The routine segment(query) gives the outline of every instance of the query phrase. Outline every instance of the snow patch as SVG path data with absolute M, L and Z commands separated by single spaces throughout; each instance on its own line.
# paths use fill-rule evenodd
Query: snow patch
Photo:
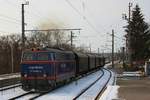
M 107 86 L 107 88 L 104 92 L 99 100 L 113 100 L 114 98 L 114 100 L 117 99 L 118 99 L 118 92 L 119 86 L 115 85 L 117 86 Z
M 22 94 L 27 93 L 20 88 L 22 87 L 17 87 L 15 88 L 4 91 L 0 91 L 0 100 L 7 100 L 13 97 L 15 97 Z
M 55 90 L 51 92 L 46 95 L 43 96 L 39 98 L 36 99 L 41 100 L 47 100 L 45 99 L 50 100 L 71 100 L 79 93 L 88 86 L 94 81 L 102 74 L 101 70 L 98 71 L 89 75 L 78 80 L 78 84 L 75 83 L 77 82 L 73 82 L 65 86 Z
M 14 78 L 18 78 L 22 76 L 18 73 L 14 73 L 16 74 L 8 74 L 0 75 L 0 80 L 10 79 Z

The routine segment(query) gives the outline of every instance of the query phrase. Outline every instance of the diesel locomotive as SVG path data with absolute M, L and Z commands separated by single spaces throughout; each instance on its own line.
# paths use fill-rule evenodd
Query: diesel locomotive
M 94 54 L 90 54 L 80 53 L 72 51 L 68 51 L 59 49 L 45 48 L 41 48 L 43 49 L 36 49 L 26 50 L 22 53 L 21 62 L 21 76 L 22 88 L 27 91 L 31 90 L 32 89 L 39 91 L 46 91 L 57 86 L 59 83 L 63 83 L 64 82 L 69 81 L 79 76 L 84 75 L 105 65 L 105 58 L 98 56 L 100 55 Z

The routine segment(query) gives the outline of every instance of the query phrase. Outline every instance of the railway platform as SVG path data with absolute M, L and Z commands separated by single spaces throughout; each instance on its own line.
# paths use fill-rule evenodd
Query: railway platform
M 130 78 L 126 79 L 118 79 L 117 84 L 118 85 L 121 87 L 118 89 L 118 97 L 122 99 L 120 100 L 150 100 L 150 94 L 149 96 L 150 90 L 150 78 L 146 77 L 141 77 L 143 78 L 136 78 L 128 79 Z

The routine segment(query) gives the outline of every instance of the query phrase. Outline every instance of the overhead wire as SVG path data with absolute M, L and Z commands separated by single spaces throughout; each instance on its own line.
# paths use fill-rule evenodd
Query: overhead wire
M 8 0 L 3 0 L 6 2 L 10 5 L 11 5 L 16 8 L 16 4 L 13 3 Z
M 87 6 L 85 6 L 85 2 L 86 1 L 82 0 L 82 4 L 83 10 L 85 13 L 85 8 L 88 13 L 89 11 L 87 8 Z M 122 38 L 115 35 L 114 36 L 114 37 L 123 41 L 126 40 Z M 91 13 L 91 11 L 89 16 L 92 17 L 90 15 L 93 15 Z M 103 28 L 105 31 L 107 30 Z M 94 26 L 94 28 L 95 28 L 95 27 Z M 111 33 L 111 35 L 112 35 L 112 34 Z
M 82 14 L 79 10 L 75 8 L 73 4 L 68 0 L 64 0 L 78 13 L 87 23 L 95 32 L 99 34 L 100 33 L 95 27 L 87 18 L 87 17 Z M 84 6 L 85 8 L 85 5 Z
M 34 6 L 32 9 L 32 10 L 35 10 L 31 12 L 35 12 L 33 13 L 42 19 L 44 18 L 42 18 L 40 13 L 37 9 L 36 10 Z
M 6 33 L 11 33 L 6 31 L 1 30 L 0 31 L 0 35 Z
M 33 15 L 35 17 L 41 19 L 39 20 L 43 20 L 43 18 L 41 16 L 41 15 L 38 10 L 35 9 L 35 7 L 33 7 L 32 10 L 29 10 L 32 12 L 26 11 L 29 15 Z M 36 27 L 39 25 L 35 26 Z M 31 25 L 31 24 L 30 23 L 30 25 Z M 33 25 L 32 24 L 32 26 L 33 26 Z
M 93 19 L 91 15 L 93 15 L 89 10 L 86 4 L 85 5 L 85 0 L 82 0 L 82 2 L 83 12 L 87 11 L 85 12 L 89 13 L 88 16 L 88 18 L 92 19 L 93 21 Z M 100 25 L 98 26 L 101 26 L 101 30 L 102 28 L 105 32 L 106 30 L 106 29 Z M 95 28 L 95 27 L 94 26 L 94 28 Z M 97 30 L 97 29 L 96 28 L 96 30 Z
M 11 23 L 19 25 L 21 25 L 21 20 L 20 20 L 16 18 L 12 17 L 2 14 L 0 14 L 0 21 L 7 23 L 5 22 L 10 23 Z M 18 13 L 18 5 L 10 1 L 6 0 L 4 0 L 5 2 L 15 8 L 17 11 Z M 31 12 L 34 12 L 31 14 L 35 15 L 38 19 L 39 17 L 42 18 L 40 15 L 41 14 L 35 13 L 37 10 Z M 25 25 L 29 25 L 34 28 L 38 26 L 31 25 L 30 23 L 25 23 Z M 0 33 L 11 33 L 9 32 L 8 32 L 0 31 Z M 29 13 L 29 12 L 26 11 L 26 13 L 28 13 L 28 15 L 32 15 L 30 14 Z M 33 10 L 33 9 L 32 8 L 32 10 Z
M 86 21 L 91 27 L 95 32 L 100 33 L 95 27 L 87 18 L 88 17 L 86 17 L 75 8 L 72 4 L 72 3 L 69 2 L 69 0 L 66 0 L 71 7 L 81 16 L 82 16 L 85 21 L 86 19 Z M 83 0 L 82 3 L 83 9 L 85 12 L 85 4 Z M 115 35 L 113 36 L 116 37 L 116 38 L 122 40 L 126 40 L 124 39 L 119 37 Z M 105 29 L 104 28 L 104 30 L 105 30 Z M 112 34 L 111 33 L 111 35 L 112 35 Z
M 116 37 L 116 38 L 122 40 L 126 40 L 122 38 L 115 35 L 113 36 Z M 112 35 L 111 33 L 107 33 L 107 34 Z
M 86 5 L 85 4 L 84 0 L 82 0 L 83 11 L 84 10 L 85 12 L 85 7 L 86 8 L 87 11 L 88 9 L 84 6 Z M 122 38 L 115 35 L 113 36 L 121 40 L 126 40 Z M 105 31 L 107 30 L 105 29 L 104 29 Z M 92 12 L 90 12 L 90 13 L 91 13 Z M 90 15 L 90 17 L 91 17 L 91 16 Z M 88 12 L 89 12 L 89 11 L 88 11 Z
M 1 14 L 0 13 L 0 17 L 6 18 L 10 20 L 16 21 L 17 22 L 21 22 L 21 20 L 19 20 L 16 18 L 11 17 Z
M 11 20 L 5 19 L 0 17 L 0 20 L 3 21 L 16 24 L 19 25 L 21 25 L 21 23 Z
M 16 24 L 20 25 L 21 23 L 19 22 L 21 21 L 16 18 L 10 17 L 6 15 L 2 14 L 0 14 L 0 20 L 3 21 L 4 21 Z M 13 6 L 15 5 L 7 0 L 4 1 L 8 3 L 7 4 L 13 5 Z M 16 6 L 15 7 L 16 9 Z
M 102 36 L 105 36 L 98 33 L 100 33 L 95 27 L 87 18 L 85 15 L 84 15 L 79 11 L 77 10 L 79 9 L 77 9 L 73 6 L 71 2 L 68 1 L 70 0 L 66 0 L 67 3 L 80 15 L 87 23 L 95 32 Z M 85 10 L 85 5 L 86 4 L 82 3 L 83 9 L 84 12 Z
M 7 22 L 16 24 L 21 25 L 21 20 L 19 20 L 15 18 L 4 15 L 0 14 L 0 20 L 2 21 L 6 21 Z M 27 25 L 26 22 L 25 25 Z M 29 25 L 31 25 L 30 23 Z
M 31 9 L 29 10 L 32 11 L 32 16 L 33 15 L 37 18 L 41 17 L 39 18 L 43 19 L 42 18 L 37 10 L 34 9 L 34 7 Z M 7 0 L 5 0 L 7 3 L 17 9 L 18 9 L 17 6 L 19 6 Z M 31 25 L 29 26 L 36 27 L 34 26 L 29 23 L 24 23 L 27 25 Z M 31 15 L 31 13 L 28 11 L 25 12 L 29 14 L 27 15 Z M 15 20 L 14 18 L 11 19 L 14 19 Z M 16 18 L 16 22 L 17 20 Z M 33 10 L 34 10 L 34 11 L 33 12 Z M 36 12 L 37 12 L 37 13 L 36 14 Z M 19 21 L 19 20 L 18 19 L 18 21 Z M 21 20 L 20 21 L 21 23 Z

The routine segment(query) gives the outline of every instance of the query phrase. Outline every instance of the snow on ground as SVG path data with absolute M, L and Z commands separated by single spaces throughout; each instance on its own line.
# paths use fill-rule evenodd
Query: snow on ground
M 106 64 L 105 63 L 104 68 L 111 68 L 112 62 Z M 114 64 L 119 63 L 119 61 L 114 61 Z
M 0 90 L 3 89 L 12 87 L 20 85 L 22 85 L 18 83 L 18 84 L 11 85 L 3 87 L 0 88 Z
M 97 71 L 97 72 L 82 78 L 83 79 L 78 80 L 78 82 L 77 86 L 75 82 L 73 82 L 68 85 L 58 89 L 52 92 L 48 93 L 48 94 L 37 99 L 38 100 L 46 100 L 44 99 L 53 100 L 71 100 L 79 93 L 93 82 L 98 78 L 98 75 L 99 77 L 102 73 L 101 71 Z M 111 74 L 106 70 L 104 69 L 103 68 L 104 72 L 104 76 L 95 84 L 82 95 L 79 99 L 80 100 L 92 100 L 94 96 L 95 98 L 96 96 L 102 87 L 103 87 L 107 80 L 109 75 Z M 113 74 L 110 81 L 109 80 L 109 84 L 113 84 L 114 82 L 114 74 Z
M 29 100 L 33 97 L 37 96 L 38 94 L 37 92 L 36 94 L 32 94 L 25 96 L 22 97 L 15 100 Z M 42 100 L 46 100 L 48 99 L 44 99 Z
M 117 80 L 116 75 L 113 71 L 112 73 L 112 77 L 113 76 L 109 82 L 107 88 L 106 89 L 99 100 L 113 100 L 114 98 L 114 100 L 118 98 L 118 91 L 119 87 L 120 86 L 116 85 L 116 78 Z
M 95 72 L 84 77 L 75 82 L 76 81 L 69 83 L 71 84 L 66 85 L 55 90 L 39 98 L 36 99 L 38 100 L 71 100 L 77 95 L 84 89 L 90 85 L 92 83 L 100 76 L 102 75 L 102 71 L 100 70 L 96 72 Z M 103 68 L 104 72 L 104 76 L 91 88 L 84 94 L 78 99 L 83 100 L 91 100 L 90 96 L 91 97 L 95 97 L 99 91 L 103 86 L 107 80 L 110 73 L 104 69 Z M 102 96 L 102 99 L 99 100 L 112 100 L 113 98 L 117 98 L 117 92 L 118 86 L 111 86 L 114 82 L 115 78 L 114 77 L 115 75 L 112 71 L 112 75 L 111 79 L 108 84 L 110 85 L 108 87 Z M 26 93 L 26 92 L 21 89 L 21 87 L 19 87 L 5 91 L 1 91 L 0 94 L 0 100 L 7 100 L 13 97 Z M 28 100 L 28 98 L 33 97 L 38 94 L 33 94 L 26 97 L 17 100 Z
M 21 87 L 17 87 L 17 88 L 10 89 L 5 91 L 0 91 L 0 100 L 7 100 L 13 97 L 26 93 L 26 92 L 21 89 Z
M 73 96 L 74 98 L 79 92 L 80 94 L 80 91 L 84 89 L 96 80 L 102 73 L 102 71 L 100 70 L 87 76 L 82 78 L 77 81 L 77 85 L 76 82 L 73 82 L 68 85 L 65 86 L 58 89 L 55 89 L 57 90 L 51 92 L 46 95 L 39 98 L 36 100 L 47 100 L 45 99 L 52 100 L 61 100 L 59 99 L 64 100 L 72 100 Z
M 135 77 L 142 76 L 142 72 L 138 71 L 134 71 L 136 72 L 123 72 L 122 76 L 124 77 L 129 76 L 130 77 L 131 76 Z
M 115 73 L 111 71 L 112 76 L 109 82 L 108 81 L 108 85 L 115 85 L 116 83 L 116 74 Z
M 110 73 L 106 70 L 103 71 L 105 72 L 103 77 L 97 82 L 89 89 L 82 95 L 81 94 L 80 98 L 77 99 L 79 100 L 94 100 L 94 99 L 100 91 L 104 86 L 106 83 L 109 77 Z M 112 84 L 114 80 L 113 76 L 112 78 L 111 76 L 111 82 L 110 80 L 108 84 Z
M 114 100 L 112 99 L 117 100 L 118 96 L 118 94 L 117 96 L 118 92 L 119 86 L 113 86 L 109 85 L 111 86 L 107 86 L 107 88 L 103 94 L 102 95 L 100 99 L 98 100 Z
M 8 100 L 9 99 L 20 95 L 26 93 L 24 90 L 23 91 L 21 87 L 17 87 L 15 88 L 3 91 L 0 91 L 0 100 Z M 18 100 L 29 100 L 29 99 L 38 95 L 38 93 L 34 94 L 32 94 L 25 96 L 21 98 L 15 99 Z
M 13 74 L 8 74 L 0 75 L 0 80 L 2 80 L 9 79 L 16 78 L 20 77 L 20 73 L 11 73 Z
M 145 74 L 140 71 L 136 71 L 134 72 L 124 72 L 121 74 L 117 74 L 118 79 L 119 78 L 124 78 L 122 79 L 129 78 L 139 78 L 143 76 L 145 76 L 143 75 Z

